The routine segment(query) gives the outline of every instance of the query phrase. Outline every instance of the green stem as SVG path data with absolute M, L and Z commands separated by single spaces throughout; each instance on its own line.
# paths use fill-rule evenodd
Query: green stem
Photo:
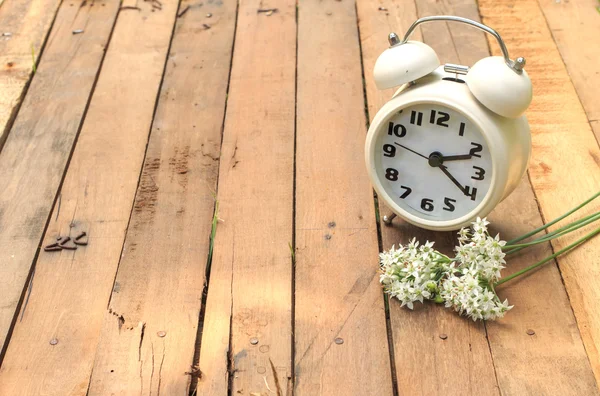
M 566 231 L 564 230 L 569 230 L 574 227 L 579 225 L 581 223 L 586 222 L 586 221 L 595 217 L 600 214 L 600 212 L 596 212 L 596 213 L 591 214 L 575 221 L 557 229 L 557 230 L 550 232 L 547 234 L 537 239 L 539 239 L 546 238 L 554 235 L 559 233 L 563 234 L 563 230 L 566 233 L 571 231 Z
M 583 207 L 592 201 L 600 195 L 600 191 L 599 191 L 587 200 L 582 203 L 573 209 L 569 211 L 561 216 L 542 226 L 537 228 L 534 230 L 519 237 L 507 242 L 510 245 L 520 241 L 528 238 L 544 230 L 562 220 Z
M 530 242 L 522 244 L 506 245 L 502 248 L 506 249 L 507 248 L 512 250 L 507 251 L 506 254 L 510 254 L 520 250 L 524 248 L 549 241 L 557 238 L 571 232 L 583 227 L 600 219 L 600 212 L 587 216 L 577 221 L 572 223 L 542 237 Z
M 596 235 L 600 233 L 600 228 L 598 228 L 593 231 L 571 244 L 566 247 L 536 263 L 521 270 L 495 283 L 496 287 L 504 283 L 528 272 L 544 264 L 562 254 L 576 247 L 580 244 L 590 239 Z

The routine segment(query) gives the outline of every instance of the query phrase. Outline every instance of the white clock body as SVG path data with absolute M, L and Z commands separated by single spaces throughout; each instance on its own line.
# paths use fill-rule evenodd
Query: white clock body
M 525 116 L 509 118 L 498 115 L 481 104 L 472 94 L 467 84 L 457 79 L 455 74 L 446 73 L 441 65 L 435 71 L 400 88 L 389 102 L 384 105 L 375 116 L 368 131 L 365 151 L 368 173 L 380 200 L 384 201 L 391 210 L 409 222 L 423 228 L 441 231 L 458 229 L 469 224 L 478 216 L 483 217 L 516 188 L 527 168 L 531 150 L 531 135 Z

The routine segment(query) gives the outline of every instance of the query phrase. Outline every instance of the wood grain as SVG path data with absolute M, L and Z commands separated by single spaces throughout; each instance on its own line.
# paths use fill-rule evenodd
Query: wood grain
M 556 395 L 598 395 L 595 379 L 559 272 L 556 263 L 552 262 L 530 275 L 516 279 L 499 287 L 497 291 L 502 300 L 507 298 L 514 307 L 503 320 L 486 323 L 488 337 L 495 365 L 497 378 L 502 394 L 511 395 L 533 394 Z M 503 239 L 511 239 L 543 225 L 531 185 L 526 175 L 517 189 L 488 216 L 493 225 L 492 234 L 499 232 Z M 502 274 L 507 276 L 552 254 L 549 243 L 522 251 L 507 259 L 507 267 Z M 536 334 L 528 335 L 527 330 L 533 330 Z
M 487 323 L 487 334 L 500 389 L 503 394 L 596 394 L 595 385 L 567 297 L 556 266 L 550 265 L 533 276 L 500 289 L 500 295 L 517 305 L 503 321 Z M 429 391 L 438 392 L 440 388 L 447 392 L 464 392 L 439 380 L 440 373 L 453 377 L 458 369 L 460 374 L 468 371 L 468 366 L 456 367 L 450 366 L 452 371 L 440 371 L 439 367 L 448 368 L 448 362 L 454 362 L 455 356 L 465 352 L 455 346 L 447 350 L 434 349 L 436 358 L 429 363 L 437 366 L 436 378 L 427 377 L 418 370 L 419 353 L 430 349 L 431 342 L 425 342 L 416 346 L 407 369 L 405 361 L 406 346 L 399 340 L 400 336 L 410 337 L 411 332 L 397 332 L 407 324 L 396 319 L 404 312 L 393 308 L 399 305 L 392 301 L 391 308 L 395 345 L 400 344 L 396 362 L 401 393 L 404 385 L 411 386 L 410 391 Z M 460 36 L 453 30 L 456 24 L 434 24 L 425 25 L 429 30 L 425 41 L 434 47 L 443 62 L 459 62 L 471 64 L 481 58 L 490 55 L 484 34 L 473 29 L 466 30 Z M 509 239 L 541 225 L 541 220 L 529 182 L 526 176 L 518 189 L 489 216 L 492 222 L 505 238 Z M 445 2 L 418 1 L 419 16 L 442 14 L 458 15 L 478 20 L 477 6 L 472 0 Z M 507 275 L 537 261 L 552 253 L 548 244 L 510 259 Z M 446 329 L 436 329 L 429 321 L 431 313 L 424 313 L 420 311 L 416 314 L 424 317 L 423 323 L 410 328 L 415 333 L 421 326 L 450 335 Z M 387 246 L 397 242 L 398 237 L 385 226 L 384 231 L 384 248 L 386 244 L 386 233 L 391 240 Z M 486 355 L 484 339 L 476 343 L 469 342 L 470 349 L 476 344 L 480 354 Z M 457 334 L 460 339 L 454 343 L 466 347 L 465 338 Z M 529 329 L 535 329 L 536 334 L 533 338 L 525 333 Z M 375 100 L 372 112 L 384 103 Z M 478 385 L 468 389 L 472 393 L 479 393 Z M 475 357 L 475 361 L 480 363 L 488 358 Z M 375 88 L 367 77 L 367 87 Z M 439 351 L 450 352 L 451 356 L 445 356 Z M 422 384 L 418 389 L 411 388 L 416 384 Z M 579 379 L 573 384 L 573 375 Z M 427 37 L 436 38 L 431 43 Z M 448 240 L 446 248 L 453 242 Z M 474 333 L 469 330 L 469 338 Z M 493 374 L 487 369 L 488 376 Z M 435 339 L 435 333 L 430 336 Z
M 491 356 L 483 324 L 471 322 L 440 306 L 434 304 L 416 305 L 414 312 L 401 307 L 397 300 L 390 300 L 389 307 L 395 357 L 396 374 L 399 394 L 498 394 Z M 418 17 L 447 13 L 451 14 L 455 4 L 461 4 L 459 8 L 470 17 L 477 13 L 464 2 L 449 2 L 417 1 L 415 8 L 398 9 L 398 5 L 390 1 L 358 1 L 358 7 L 366 86 L 370 118 L 374 117 L 379 108 L 392 96 L 381 96 L 374 83 L 372 73 L 376 59 L 388 46 L 386 38 L 389 32 L 394 31 L 401 36 Z M 461 30 L 457 26 L 441 23 L 424 25 L 423 37 L 433 38 L 431 43 L 428 39 L 423 40 L 435 49 L 442 62 L 474 62 L 478 52 L 482 54 L 488 49 L 485 40 L 476 30 Z M 382 240 L 384 250 L 415 237 L 423 242 L 427 240 L 435 241 L 437 249 L 450 253 L 454 244 L 454 234 L 425 231 L 396 219 L 391 227 L 382 225 Z M 458 30 L 465 44 L 455 48 L 453 36 Z M 381 216 L 392 212 L 380 201 Z M 385 15 L 377 9 L 381 6 L 388 9 L 390 15 Z M 415 32 L 410 39 L 421 40 L 419 32 Z M 448 337 L 444 340 L 440 338 L 443 333 Z
M 499 1 L 479 0 L 483 22 L 499 30 L 503 35 L 512 56 L 525 56 L 528 62 L 527 70 L 534 86 L 533 101 L 527 113 L 533 136 L 533 151 L 529 171 L 531 182 L 544 217 L 547 221 L 555 218 L 586 199 L 600 189 L 600 152 L 584 111 L 547 25 L 543 14 L 536 1 Z M 600 312 L 596 308 L 600 301 L 600 290 L 597 286 L 600 272 L 600 244 L 596 239 L 566 255 L 559 257 L 558 263 L 589 359 L 597 381 L 600 377 L 600 357 L 598 350 L 600 343 Z M 586 231 L 582 230 L 552 244 L 556 251 L 579 237 Z M 584 212 L 598 209 L 596 204 Z M 494 53 L 498 53 L 497 47 L 492 47 Z M 527 25 L 527 29 L 519 28 Z
M 192 368 L 206 267 L 214 206 L 220 152 L 221 134 L 230 67 L 236 8 L 234 1 L 208 3 L 201 7 L 191 7 L 177 23 L 137 194 L 108 312 L 105 315 L 101 338 L 98 345 L 89 394 L 188 394 L 190 383 L 201 374 Z M 201 26 L 210 23 L 210 30 Z M 189 6 L 184 1 L 179 8 Z
M 372 192 L 364 166 L 363 149 L 365 134 L 364 98 L 360 64 L 360 52 L 355 5 L 349 1 L 322 3 L 316 0 L 300 2 L 298 21 L 298 46 L 297 143 L 296 167 L 297 171 L 296 219 L 295 346 L 295 392 L 300 395 L 392 395 L 392 383 L 383 298 L 378 281 L 378 242 Z
M 596 0 L 559 1 L 553 0 L 540 0 L 539 3 L 557 47 L 564 62 L 571 80 L 589 120 L 598 142 L 600 142 L 600 103 L 597 98 L 600 91 L 600 70 L 598 70 L 598 62 L 600 58 L 600 3 Z
M 118 4 L 112 2 L 104 6 L 76 8 L 64 4 L 59 10 L 42 59 L 13 127 L 12 132 L 0 156 L 0 252 L 0 328 L 0 342 L 3 352 L 6 347 L 5 340 L 15 316 L 25 284 L 37 251 L 56 196 L 91 94 L 117 14 Z M 72 35 L 73 26 L 81 26 L 89 30 L 84 34 Z
M 0 394 L 75 394 L 82 395 L 87 392 L 93 361 L 118 264 L 137 186 L 160 82 L 163 72 L 177 7 L 175 2 L 165 3 L 159 12 L 151 12 L 151 4 L 139 2 L 140 10 L 120 13 L 99 79 L 74 153 L 44 239 L 45 244 L 53 242 L 58 235 L 76 236 L 83 230 L 89 235 L 89 245 L 75 251 L 43 252 L 38 258 L 28 301 L 24 306 L 21 319 L 16 325 L 0 371 Z M 49 343 L 53 338 L 55 346 Z
M 57 0 L 26 0 L 22 1 L 10 1 L 0 7 L 0 150 L 1 150 L 31 78 L 32 74 L 34 61 L 37 63 L 41 51 L 61 1 Z M 4 36 L 7 32 L 11 36 Z
M 231 375 L 231 394 L 289 394 L 291 386 L 292 300 L 292 266 L 289 245 L 292 241 L 293 196 L 296 36 L 295 19 L 295 2 L 288 0 L 273 4 L 258 0 L 250 0 L 239 5 L 235 45 L 223 140 L 218 189 L 219 217 L 223 219 L 217 229 L 200 354 L 200 369 L 203 374 L 196 393 L 200 395 L 221 395 L 227 392 L 229 375 Z M 270 16 L 256 9 L 278 8 Z
M 503 321 L 485 323 L 499 387 L 502 394 L 597 394 L 595 382 L 557 266 L 553 264 L 532 276 L 501 288 L 500 296 L 509 300 L 515 307 Z M 488 216 L 504 239 L 511 239 L 540 226 L 542 221 L 529 180 L 525 176 L 518 189 Z M 449 22 L 450 34 L 444 33 L 445 24 L 437 24 L 442 27 L 439 32 L 432 31 L 431 37 L 437 37 L 436 49 L 441 59 L 455 59 L 462 64 L 469 65 L 490 54 L 484 33 L 459 24 Z M 455 0 L 447 2 L 418 1 L 417 5 L 420 11 L 419 16 L 441 14 L 460 15 L 479 21 L 477 2 L 470 0 Z M 553 253 L 548 244 L 510 258 L 508 268 L 503 272 L 505 276 L 536 262 Z M 452 30 L 456 26 L 467 29 L 461 34 Z M 533 338 L 525 332 L 531 328 L 536 333 Z M 435 23 L 423 27 L 435 29 Z M 448 53 L 453 47 L 457 55 Z M 579 378 L 574 384 L 573 376 Z M 441 41 L 440 37 L 445 37 L 446 42 Z
M 487 333 L 499 387 L 502 394 L 558 394 L 563 395 L 598 394 L 591 369 L 559 271 L 555 264 L 551 263 L 533 275 L 501 287 L 498 291 L 502 299 L 508 298 L 514 309 L 508 313 L 505 320 L 486 322 Z M 488 216 L 492 224 L 492 232 L 499 232 L 503 239 L 510 240 L 542 225 L 542 220 L 529 179 L 526 175 L 517 189 Z M 510 257 L 503 275 L 507 276 L 552 254 L 549 243 Z M 466 47 L 457 51 L 470 52 L 473 57 L 480 58 L 490 55 L 485 41 L 486 35 L 471 29 L 477 41 L 469 40 L 473 45 L 470 49 Z M 469 17 L 479 21 L 476 3 L 471 0 L 453 2 L 453 14 Z M 535 336 L 528 335 L 527 330 L 535 330 Z M 470 3 L 472 12 L 463 12 Z

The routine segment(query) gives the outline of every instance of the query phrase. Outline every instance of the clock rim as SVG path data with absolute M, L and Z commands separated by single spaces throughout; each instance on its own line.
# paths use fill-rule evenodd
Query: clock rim
M 428 95 L 421 95 L 417 98 L 410 98 L 411 90 L 396 96 L 381 108 L 371 123 L 367 137 L 365 153 L 368 173 L 374 188 L 377 193 L 385 202 L 390 209 L 410 223 L 423 228 L 439 231 L 454 230 L 470 224 L 478 216 L 486 216 L 502 198 L 504 187 L 507 181 L 507 175 L 501 174 L 498 157 L 500 153 L 496 151 L 496 147 L 501 147 L 498 151 L 502 151 L 504 146 L 500 139 L 489 133 L 492 128 L 486 128 L 485 121 L 480 120 L 474 113 L 478 111 L 467 110 L 465 105 L 456 99 L 465 93 L 453 89 L 455 95 L 452 102 L 447 98 Z M 467 214 L 452 220 L 432 220 L 419 217 L 407 211 L 398 205 L 387 192 L 381 181 L 375 162 L 375 143 L 387 121 L 399 110 L 419 104 L 435 104 L 444 106 L 458 112 L 467 118 L 479 129 L 489 148 L 495 147 L 493 151 L 489 150 L 492 161 L 492 179 L 485 198 Z M 470 101 L 476 101 L 469 92 Z M 479 111 L 487 111 L 479 106 Z M 457 84 L 453 82 L 445 82 L 449 84 Z

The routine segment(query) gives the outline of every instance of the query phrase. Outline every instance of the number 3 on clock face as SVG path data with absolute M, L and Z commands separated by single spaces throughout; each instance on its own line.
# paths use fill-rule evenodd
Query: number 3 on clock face
M 419 217 L 434 220 L 453 220 L 469 214 L 481 203 L 490 190 L 492 175 L 492 162 L 487 143 L 482 133 L 472 121 L 456 110 L 437 104 L 418 104 L 403 108 L 392 116 L 380 127 L 376 145 L 375 162 L 381 184 L 391 199 L 404 210 Z

